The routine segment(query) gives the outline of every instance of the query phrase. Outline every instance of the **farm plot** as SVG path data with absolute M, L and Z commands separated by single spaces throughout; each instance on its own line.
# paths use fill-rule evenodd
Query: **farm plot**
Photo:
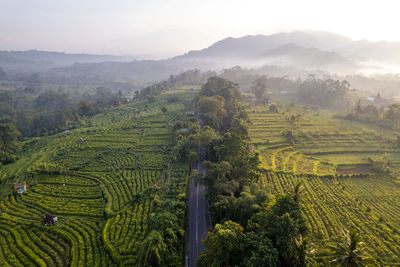
M 400 185 L 394 182 L 393 176 L 374 174 L 368 158 L 381 157 L 385 154 L 389 156 L 392 168 L 397 169 L 400 165 L 400 150 L 394 144 L 395 134 L 387 130 L 333 118 L 331 114 L 324 112 L 303 111 L 299 120 L 289 121 L 287 113 L 280 114 L 268 112 L 267 107 L 249 107 L 248 111 L 251 122 L 250 129 L 250 136 L 255 147 L 260 154 L 263 166 L 266 170 L 264 179 L 260 180 L 261 184 L 272 188 L 273 193 L 287 193 L 298 181 L 302 180 L 305 190 L 305 196 L 303 200 L 304 213 L 313 243 L 320 249 L 320 253 L 317 257 L 324 257 L 326 243 L 333 242 L 338 239 L 342 229 L 356 229 L 368 245 L 371 254 L 382 261 L 386 265 L 400 265 L 400 236 L 398 230 L 400 226 Z M 295 137 L 295 141 L 283 135 L 287 131 L 291 131 Z
M 50 266 L 66 266 L 71 264 L 71 245 L 68 239 L 61 236 L 54 231 L 45 231 L 37 227 L 29 227 L 10 221 L 1 218 L 0 223 L 0 263 L 4 266 L 34 266 L 38 265 L 45 266 L 46 264 Z
M 139 244 L 148 234 L 147 223 L 152 201 L 148 199 L 142 202 L 140 195 L 157 184 L 157 188 L 167 181 L 169 186 L 176 186 L 185 189 L 184 184 L 171 184 L 172 179 L 166 179 L 167 168 L 172 163 L 174 142 L 172 126 L 177 119 L 185 120 L 186 103 L 191 103 L 192 93 L 186 94 L 182 92 L 178 97 L 188 100 L 183 103 L 168 104 L 165 96 L 161 95 L 156 102 L 139 101 L 113 109 L 108 110 L 85 121 L 85 126 L 74 130 L 47 137 L 33 139 L 26 142 L 23 154 L 19 160 L 0 169 L 1 190 L 0 211 L 0 266 L 117 266 L 119 263 L 108 248 L 113 247 L 117 248 L 117 254 L 123 258 L 126 264 L 133 264 L 136 260 Z M 56 225 L 44 226 L 43 219 L 46 214 L 55 214 L 58 218 Z M 13 187 L 16 182 L 27 182 L 27 190 L 23 195 L 16 194 Z M 110 232 L 106 239 L 103 235 L 105 229 Z M 162 105 L 167 108 L 167 112 L 161 110 Z M 183 219 L 184 209 L 179 211 Z M 44 166 L 39 172 L 37 166 Z M 186 179 L 186 174 L 180 178 Z
M 139 243 L 144 239 L 147 234 L 147 220 L 150 212 L 151 206 L 151 200 L 142 200 L 134 205 L 130 206 L 123 212 L 119 214 L 111 221 L 110 226 L 108 230 L 108 236 L 111 244 L 115 247 L 119 254 L 124 256 L 126 258 L 132 258 L 131 260 L 135 261 L 137 253 L 138 253 L 137 248 Z
M 378 158 L 386 152 L 390 157 L 392 165 L 400 165 L 400 149 L 394 145 L 395 134 L 387 130 L 333 118 L 331 113 L 323 112 L 318 113 L 309 111 L 302 111 L 299 120 L 289 121 L 289 113 L 270 113 L 267 107 L 256 106 L 248 108 L 249 116 L 251 122 L 250 129 L 250 134 L 252 141 L 259 153 L 265 169 L 297 174 L 334 175 L 337 171 L 343 174 L 360 173 L 371 173 L 369 158 Z M 288 131 L 292 132 L 295 139 L 291 140 L 283 134 Z
M 266 107 L 256 107 L 249 108 L 248 110 L 251 123 L 249 132 L 252 142 L 260 154 L 260 158 L 265 169 L 276 171 L 281 171 L 296 174 L 306 174 L 327 175 L 334 174 L 336 170 L 335 166 L 325 160 L 308 155 L 298 150 L 296 145 L 289 142 L 288 138 L 284 136 L 284 131 L 294 131 L 295 125 L 289 121 L 284 114 L 274 113 L 269 112 Z
M 269 172 L 261 183 L 270 186 L 275 193 L 286 193 L 301 179 L 305 189 L 305 195 L 303 199 L 304 214 L 307 220 L 307 224 L 314 243 L 320 248 L 324 248 L 327 241 L 334 241 L 339 235 L 341 230 L 355 228 L 365 240 L 368 245 L 370 253 L 387 264 L 400 264 L 400 236 L 398 232 L 400 225 L 400 186 L 394 182 L 391 177 L 374 175 L 374 176 L 335 178 L 330 177 L 306 176 L 300 176 Z

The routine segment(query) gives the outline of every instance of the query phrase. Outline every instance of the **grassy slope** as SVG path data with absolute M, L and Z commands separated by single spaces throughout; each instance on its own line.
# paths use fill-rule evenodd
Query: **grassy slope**
M 51 266 L 93 266 L 110 266 L 120 261 L 132 264 L 136 261 L 138 243 L 147 235 L 146 224 L 153 200 L 137 198 L 138 194 L 145 191 L 157 183 L 162 186 L 162 179 L 167 163 L 171 162 L 171 152 L 173 145 L 173 132 L 171 127 L 175 120 L 183 120 L 195 92 L 184 90 L 177 90 L 158 97 L 156 102 L 139 101 L 126 105 L 110 109 L 87 120 L 85 127 L 52 136 L 32 139 L 25 142 L 23 150 L 15 163 L 0 168 L 0 263 L 13 266 L 26 266 L 47 264 Z M 39 174 L 32 171 L 41 163 L 62 166 L 63 174 Z M 176 176 L 172 180 L 182 187 L 185 176 L 185 166 L 173 164 Z M 47 228 L 42 225 L 43 215 L 50 213 L 57 214 L 59 222 L 55 225 Z M 13 185 L 19 181 L 27 181 L 27 193 L 21 196 L 13 193 Z M 166 98 L 171 94 L 179 95 L 180 102 L 168 103 Z M 163 105 L 169 110 L 165 113 L 160 110 Z M 84 144 L 79 142 L 80 137 L 84 139 Z

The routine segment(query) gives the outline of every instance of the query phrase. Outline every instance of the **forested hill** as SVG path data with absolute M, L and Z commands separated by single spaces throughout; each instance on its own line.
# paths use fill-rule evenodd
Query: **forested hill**
M 78 54 L 71 54 L 60 52 L 55 52 L 32 50 L 27 51 L 0 51 L 0 67 L 7 71 L 38 72 L 48 70 L 52 68 L 72 65 L 76 63 L 95 63 L 107 61 L 122 61 L 133 60 L 133 58 L 107 55 Z

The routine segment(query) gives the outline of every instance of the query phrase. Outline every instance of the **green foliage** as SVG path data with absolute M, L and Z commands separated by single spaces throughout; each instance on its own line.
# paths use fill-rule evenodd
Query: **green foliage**
M 3 80 L 7 78 L 7 73 L 2 69 L 4 68 L 0 68 L 0 80 Z
M 22 143 L 18 160 L 13 163 L 0 167 L 0 247 L 0 264 L 6 266 L 31 266 L 38 265 L 42 262 L 49 266 L 114 266 L 119 265 L 138 266 L 141 255 L 142 244 L 151 249 L 161 235 L 159 251 L 165 248 L 165 253 L 157 253 L 156 249 L 151 251 L 143 258 L 145 262 L 167 266 L 178 266 L 183 264 L 185 195 L 188 175 L 187 166 L 187 157 L 178 157 L 179 151 L 186 146 L 185 137 L 179 135 L 172 127 L 179 120 L 184 124 L 189 125 L 185 113 L 188 107 L 180 102 L 168 103 L 167 99 L 177 94 L 181 101 L 190 103 L 194 97 L 192 91 L 158 95 L 156 102 L 151 104 L 141 100 L 136 100 L 130 104 L 108 109 L 104 112 L 87 118 L 87 126 L 48 137 L 31 138 Z M 59 221 L 54 225 L 43 227 L 43 218 L 47 214 L 55 214 Z M 14 184 L 25 180 L 28 188 L 21 196 L 15 192 Z M 107 99 L 107 90 L 98 89 L 99 97 L 103 100 Z M 88 112 L 87 105 L 83 104 L 80 112 Z M 21 237 L 22 243 L 16 243 L 17 234 Z M 167 111 L 163 113 L 159 107 L 167 106 Z M 11 234 L 11 229 L 16 229 L 15 234 Z M 153 230 L 160 234 L 151 234 Z
M 349 82 L 329 79 L 325 80 L 317 79 L 313 77 L 309 77 L 308 79 L 302 82 L 298 85 L 297 94 L 299 101 L 305 104 L 318 106 L 326 108 L 340 108 L 346 106 L 346 102 L 345 97 L 348 91 L 350 86 Z
M 210 266 L 221 267 L 234 266 L 238 264 L 241 260 L 243 236 L 243 227 L 236 223 L 231 221 L 227 221 L 222 225 L 220 224 L 216 224 L 212 232 L 209 232 L 206 239 L 204 241 L 207 250 L 201 253 L 197 261 L 197 266 Z
M 21 134 L 20 133 L 16 128 L 14 124 L 10 123 L 0 123 L 0 150 L 6 150 L 14 148 L 16 146 L 18 138 Z
M 360 121 L 375 124 L 385 128 L 390 129 L 396 130 L 400 129 L 400 105 L 396 103 L 391 104 L 386 107 L 382 106 L 378 108 L 375 104 L 362 105 L 360 99 L 353 108 L 351 112 L 344 117 L 346 119 Z
M 205 124 L 217 129 L 224 129 L 224 121 L 227 117 L 228 113 L 224 107 L 224 98 L 220 96 L 215 96 L 207 97 L 205 96 L 200 98 L 198 102 L 199 110 L 201 113 L 201 117 Z
M 333 247 L 335 258 L 330 262 L 338 266 L 353 266 L 351 267 L 364 266 L 368 261 L 369 263 L 373 262 L 371 256 L 366 253 L 366 249 L 365 245 L 361 240 L 359 233 L 355 230 L 350 231 L 346 230 L 342 232 L 343 241 L 339 242 Z
M 206 83 L 202 87 L 200 94 L 200 98 L 198 103 L 201 117 L 205 123 L 217 130 L 224 131 L 228 130 L 231 126 L 232 119 L 237 114 L 240 109 L 240 105 L 238 104 L 238 100 L 240 97 L 240 93 L 237 84 L 231 82 L 225 79 L 216 76 L 208 79 Z
M 277 105 L 273 104 L 272 103 L 269 107 L 269 112 L 274 113 L 278 113 L 279 110 L 278 109 Z
M 278 266 L 278 251 L 274 247 L 271 241 L 265 233 L 257 231 L 258 232 L 248 232 L 244 234 L 243 249 L 243 255 L 242 266 L 257 267 L 261 267 Z
M 229 196 L 222 196 L 217 199 L 210 208 L 210 212 L 214 221 L 223 221 L 229 219 L 238 222 L 243 226 L 246 226 L 248 221 L 252 215 L 262 210 L 266 204 L 268 199 L 268 193 L 265 189 L 261 189 L 257 184 L 251 184 L 248 186 L 244 186 L 242 191 L 239 197 Z
M 249 228 L 255 230 L 260 230 L 265 232 L 268 237 L 272 240 L 274 246 L 277 250 L 279 254 L 279 261 L 282 266 L 291 266 L 295 260 L 295 240 L 306 233 L 306 228 L 305 221 L 301 213 L 299 202 L 289 195 L 280 195 L 269 209 L 260 212 L 254 215 L 249 223 Z
M 162 235 L 158 231 L 154 230 L 143 240 L 141 246 L 139 255 L 138 266 L 165 266 L 164 258 L 167 256 L 167 246 L 164 242 Z
M 390 173 L 391 169 L 390 168 L 390 161 L 389 156 L 386 152 L 385 154 L 379 157 L 374 158 L 370 158 L 369 156 L 368 160 L 372 167 L 375 172 L 383 174 L 386 173 Z
M 252 89 L 257 99 L 261 99 L 262 98 L 264 94 L 266 89 L 267 89 L 267 80 L 265 76 L 263 76 L 253 81 L 253 85 Z
M 63 167 L 57 164 L 51 163 L 43 163 L 43 162 L 31 169 L 32 172 L 38 172 L 44 174 L 48 173 L 49 174 L 59 174 L 63 172 Z

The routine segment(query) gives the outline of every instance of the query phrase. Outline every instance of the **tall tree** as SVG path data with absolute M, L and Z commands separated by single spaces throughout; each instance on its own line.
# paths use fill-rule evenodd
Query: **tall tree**
M 249 232 L 244 235 L 243 248 L 243 255 L 242 266 L 251 267 L 264 267 L 277 266 L 278 262 L 278 252 L 273 246 L 272 242 L 264 232 Z
M 350 231 L 346 230 L 342 231 L 343 240 L 338 242 L 335 247 L 330 247 L 334 250 L 335 258 L 331 262 L 337 265 L 341 266 L 352 267 L 365 266 L 365 263 L 373 261 L 372 257 L 366 252 L 367 247 L 366 247 L 364 242 L 361 241 L 361 237 L 357 231 L 353 229 Z
M 15 147 L 18 137 L 22 134 L 18 131 L 13 123 L 0 123 L 0 149 L 7 149 Z
M 279 254 L 279 261 L 281 266 L 293 266 L 296 259 L 296 253 L 295 255 L 296 248 L 295 243 L 298 238 L 305 235 L 306 227 L 304 219 L 301 213 L 299 202 L 294 199 L 291 195 L 285 194 L 278 196 L 274 204 L 268 209 L 255 214 L 251 219 L 249 223 L 249 229 L 254 230 L 260 230 L 265 231 L 267 235 L 272 241 Z
M 255 79 L 253 83 L 252 89 L 257 99 L 261 99 L 265 93 L 267 86 L 267 80 L 265 76 L 262 76 L 262 77 Z
M 216 224 L 212 232 L 209 232 L 206 239 L 204 241 L 207 250 L 201 253 L 197 261 L 197 266 L 207 266 L 223 267 L 234 266 L 238 264 L 241 260 L 242 249 L 243 233 L 243 227 L 236 223 L 231 221 L 226 221 L 223 225 L 219 224 Z
M 167 245 L 165 244 L 161 233 L 157 231 L 153 230 L 142 242 L 139 254 L 139 258 L 138 262 L 139 266 L 163 266 L 163 260 L 167 253 Z
M 212 96 L 210 97 L 204 96 L 199 99 L 198 104 L 199 109 L 201 117 L 205 124 L 210 126 L 216 129 L 224 129 L 224 120 L 228 114 L 225 108 L 225 99 L 221 96 Z
M 7 74 L 0 66 L 0 80 L 3 80 L 7 78 Z

